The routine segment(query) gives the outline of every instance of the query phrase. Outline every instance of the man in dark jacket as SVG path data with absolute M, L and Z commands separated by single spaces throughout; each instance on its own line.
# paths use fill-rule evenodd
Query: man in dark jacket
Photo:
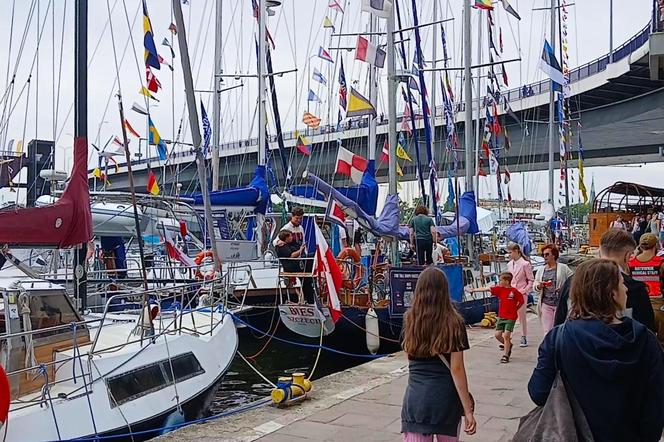
M 629 258 L 636 248 L 636 243 L 630 234 L 624 230 L 610 229 L 600 237 L 600 257 L 614 261 L 622 271 L 624 283 L 627 288 L 627 310 L 631 312 L 631 317 L 656 333 L 654 314 L 646 285 L 642 282 L 635 280 L 625 272 Z M 554 322 L 554 326 L 561 324 L 568 318 L 569 300 L 569 293 L 573 279 L 572 275 L 562 287 Z

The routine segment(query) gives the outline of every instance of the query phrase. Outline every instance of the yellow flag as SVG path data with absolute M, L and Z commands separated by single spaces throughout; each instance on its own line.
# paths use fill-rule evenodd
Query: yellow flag
M 412 161 L 405 150 L 400 143 L 398 143 L 396 149 L 396 156 L 401 159 L 408 161 Z
M 99 179 L 101 179 L 101 170 L 99 168 L 95 168 L 93 171 L 93 176 Z
M 352 87 L 351 86 L 348 96 L 347 106 L 346 111 L 346 117 L 369 115 L 376 117 L 377 114 L 375 109 L 370 100 L 365 97 Z
M 331 20 L 326 16 L 323 22 L 323 27 L 326 28 L 332 28 L 334 31 L 334 26 Z
M 396 172 L 398 176 L 403 176 L 403 172 L 401 168 L 401 167 L 397 161 L 396 166 Z
M 147 88 L 143 86 L 140 90 L 139 92 L 140 94 L 145 96 L 158 102 L 159 102 L 159 100 L 151 94 L 151 93 Z

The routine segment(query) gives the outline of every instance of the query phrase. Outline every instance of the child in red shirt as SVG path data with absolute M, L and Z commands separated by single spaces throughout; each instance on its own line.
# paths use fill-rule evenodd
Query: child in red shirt
M 504 272 L 499 275 L 499 281 L 498 285 L 490 287 L 484 287 L 468 290 L 472 292 L 490 291 L 492 295 L 499 299 L 498 319 L 496 325 L 496 330 L 495 337 L 501 343 L 504 348 L 504 354 L 501 359 L 501 363 L 508 363 L 511 355 L 512 346 L 511 337 L 518 315 L 518 310 L 524 303 L 524 297 L 518 290 L 511 286 L 513 275 L 509 272 Z

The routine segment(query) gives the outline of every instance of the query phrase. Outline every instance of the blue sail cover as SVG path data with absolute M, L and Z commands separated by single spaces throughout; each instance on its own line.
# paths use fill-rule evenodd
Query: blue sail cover
M 355 186 L 341 187 L 336 187 L 335 190 L 341 194 L 359 205 L 360 208 L 368 215 L 375 217 L 377 207 L 378 195 L 378 184 L 375 178 L 375 160 L 370 160 L 366 169 L 363 174 L 362 179 L 360 184 Z M 315 185 L 298 185 L 290 187 L 291 193 L 297 196 L 324 201 L 326 195 L 319 190 Z
M 523 252 L 527 256 L 531 254 L 532 248 L 532 244 L 526 227 L 524 223 L 520 222 L 516 222 L 509 226 L 506 231 L 506 235 L 509 240 L 519 244 Z
M 365 212 L 360 205 L 334 188 L 324 181 L 312 174 L 307 174 L 307 178 L 312 185 L 326 196 L 334 198 L 339 204 L 344 212 L 352 218 L 356 219 L 361 226 L 375 235 L 397 237 L 399 230 L 399 216 L 398 195 L 388 195 L 385 205 L 381 214 L 377 219 Z
M 459 199 L 459 212 L 458 221 L 456 218 L 451 224 L 444 226 L 437 226 L 437 232 L 444 239 L 450 238 L 467 234 L 474 234 L 479 232 L 479 228 L 477 222 L 477 213 L 474 192 L 470 191 L 463 194 Z M 399 229 L 399 239 L 407 240 L 410 236 L 410 230 L 408 226 L 401 226 Z
M 254 213 L 266 214 L 269 198 L 269 191 L 266 179 L 266 166 L 258 165 L 255 170 L 253 179 L 248 186 L 240 188 L 215 191 L 210 192 L 210 200 L 212 206 L 236 207 L 249 206 L 255 207 Z M 203 205 L 203 196 L 199 193 L 190 196 L 194 199 L 194 205 Z

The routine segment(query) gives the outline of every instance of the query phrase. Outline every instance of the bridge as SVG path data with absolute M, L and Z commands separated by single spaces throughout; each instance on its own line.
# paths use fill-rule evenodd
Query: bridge
M 664 32 L 664 25 L 656 15 L 653 21 L 612 52 L 570 71 L 570 113 L 572 121 L 581 123 L 586 167 L 664 161 Z M 502 96 L 510 105 L 521 123 L 508 116 L 504 118 L 511 142 L 511 150 L 500 152 L 511 172 L 546 170 L 548 165 L 549 80 L 502 92 Z M 312 157 L 308 168 L 321 176 L 330 176 L 335 168 L 338 140 L 360 155 L 367 156 L 367 118 L 341 130 L 331 126 L 322 126 L 315 130 L 301 130 L 312 143 Z M 143 189 L 147 180 L 147 164 L 158 173 L 166 173 L 166 187 L 179 182 L 184 190 L 196 179 L 193 152 L 176 152 L 163 167 L 158 158 L 140 159 L 132 162 L 136 188 Z M 251 179 L 257 156 L 257 138 L 225 143 L 220 147 L 222 183 L 247 184 Z M 436 109 L 434 127 L 434 153 L 440 176 L 445 176 L 452 157 L 445 149 L 446 130 L 442 106 Z M 288 157 L 298 159 L 292 163 L 294 175 L 303 172 L 300 153 L 290 154 L 296 143 L 294 132 L 285 132 L 283 137 Z M 113 190 L 128 189 L 127 166 L 121 162 L 116 173 L 108 168 Z M 269 148 L 273 158 L 273 169 L 279 181 L 283 182 L 276 136 L 269 136 Z M 464 146 L 464 103 L 458 103 L 456 127 L 460 146 Z M 389 127 L 387 119 L 377 124 L 377 140 L 378 158 Z M 404 180 L 414 180 L 417 174 L 414 161 L 403 166 Z M 387 182 L 387 167 L 383 165 L 377 171 L 378 182 Z M 464 176 L 463 152 L 458 152 L 457 175 Z M 416 125 L 420 141 L 424 139 L 423 123 L 420 119 Z M 421 164 L 428 170 L 425 151 L 421 148 Z M 572 142 L 573 156 L 576 160 L 576 138 Z M 399 129 L 403 115 L 394 123 Z M 555 161 L 558 166 L 560 159 L 556 150 Z M 576 167 L 576 161 L 570 161 L 570 167 Z M 480 116 L 486 112 L 482 106 Z M 409 151 L 414 159 L 412 146 Z M 504 114 L 503 105 L 499 113 Z

